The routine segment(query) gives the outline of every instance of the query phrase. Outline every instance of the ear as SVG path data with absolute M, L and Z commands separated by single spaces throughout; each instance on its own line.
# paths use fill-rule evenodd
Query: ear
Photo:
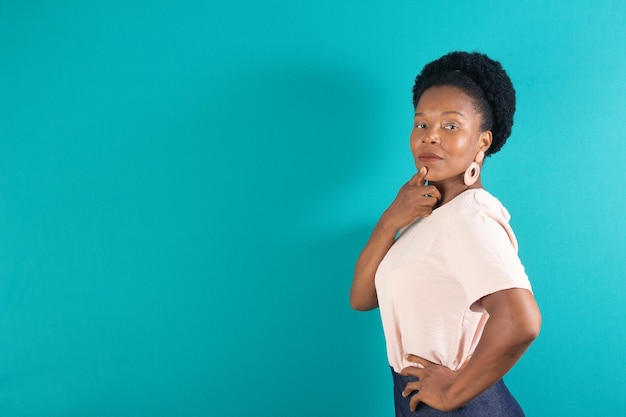
M 491 146 L 493 138 L 492 137 L 492 132 L 488 130 L 482 133 L 481 134 L 479 138 L 478 144 L 480 152 L 481 151 L 486 152 L 487 150 Z

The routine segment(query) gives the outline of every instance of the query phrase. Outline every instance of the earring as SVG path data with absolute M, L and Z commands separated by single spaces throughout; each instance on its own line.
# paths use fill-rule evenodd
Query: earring
M 479 151 L 475 159 L 475 161 L 471 163 L 465 172 L 464 177 L 464 181 L 465 185 L 469 187 L 475 183 L 478 179 L 481 170 L 480 165 L 484 158 L 484 151 Z

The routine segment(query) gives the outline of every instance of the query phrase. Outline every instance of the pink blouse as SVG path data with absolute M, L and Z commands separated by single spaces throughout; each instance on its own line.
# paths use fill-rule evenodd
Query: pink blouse
M 498 200 L 483 189 L 472 189 L 464 192 L 446 204 L 434 210 L 429 217 L 419 219 L 403 230 L 379 266 L 375 280 L 389 363 L 397 373 L 413 364 L 405 360 L 405 354 L 414 354 L 455 370 L 472 354 L 480 338 L 488 317 L 480 301 L 482 297 L 504 289 L 521 288 L 531 291 L 531 286 L 517 252 L 517 242 L 509 223 L 510 215 Z

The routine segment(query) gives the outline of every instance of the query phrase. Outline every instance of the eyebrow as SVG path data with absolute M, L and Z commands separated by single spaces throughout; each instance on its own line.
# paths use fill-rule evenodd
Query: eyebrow
M 442 115 L 448 115 L 453 114 L 461 116 L 461 117 L 465 118 L 465 115 L 464 117 L 463 113 L 456 111 L 446 111 L 448 112 L 443 112 Z M 417 113 L 415 113 L 414 116 L 421 116 L 425 115 L 425 113 L 421 112 Z

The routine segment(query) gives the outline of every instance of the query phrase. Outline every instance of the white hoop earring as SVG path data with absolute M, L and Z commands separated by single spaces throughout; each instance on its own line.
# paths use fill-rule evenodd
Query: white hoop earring
M 464 181 L 465 185 L 469 187 L 470 186 L 472 185 L 477 181 L 480 174 L 480 165 L 476 162 L 472 162 L 469 166 L 465 172 L 464 177 Z

